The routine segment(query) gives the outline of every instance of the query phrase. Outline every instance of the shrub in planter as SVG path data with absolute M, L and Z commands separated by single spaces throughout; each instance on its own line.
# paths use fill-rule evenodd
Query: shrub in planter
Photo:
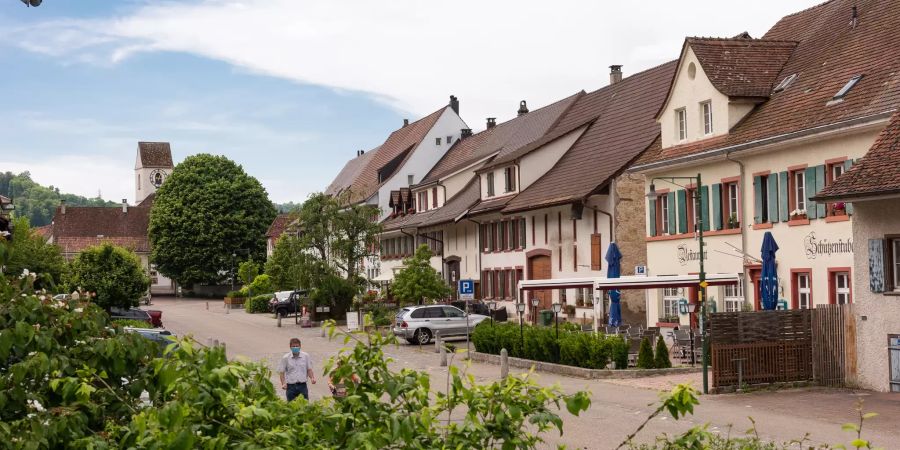
M 240 298 L 244 298 L 247 296 L 246 292 L 245 292 L 241 290 L 234 290 L 236 291 L 231 291 L 226 294 L 225 297 L 227 298 L 231 298 L 235 299 Z
M 617 362 L 617 367 L 626 368 L 628 345 L 621 337 L 600 335 L 591 333 L 560 331 L 559 338 L 559 349 L 557 354 L 557 340 L 554 328 L 525 326 L 523 331 L 524 343 L 517 324 L 496 324 L 492 327 L 489 323 L 481 323 L 473 330 L 472 339 L 476 350 L 483 353 L 499 354 L 502 348 L 506 348 L 510 356 L 537 361 L 559 363 L 579 367 L 594 369 L 604 369 L 611 359 Z
M 648 338 L 643 338 L 640 345 L 636 365 L 636 367 L 642 369 L 653 369 L 655 364 L 654 359 L 653 349 Z
M 655 353 L 654 360 L 654 364 L 655 368 L 671 368 L 671 362 L 669 352 L 664 340 L 662 336 L 658 336 Z
M 269 313 L 269 302 L 273 296 L 270 294 L 262 294 L 264 295 L 259 295 L 249 298 L 245 303 L 245 311 L 248 313 Z

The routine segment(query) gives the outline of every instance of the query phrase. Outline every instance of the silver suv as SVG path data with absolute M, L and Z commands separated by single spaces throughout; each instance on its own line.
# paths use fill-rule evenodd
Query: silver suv
M 478 324 L 489 317 L 477 314 L 469 314 L 467 319 L 465 312 L 453 306 L 445 305 L 424 305 L 406 307 L 402 308 L 395 317 L 395 325 L 393 329 L 394 334 L 405 339 L 412 344 L 427 345 L 438 332 L 441 337 L 466 335 L 468 326 L 469 333 Z

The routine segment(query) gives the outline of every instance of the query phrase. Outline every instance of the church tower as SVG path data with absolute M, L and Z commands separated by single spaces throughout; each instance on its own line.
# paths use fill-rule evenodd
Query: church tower
M 174 167 L 169 142 L 139 142 L 135 167 L 135 203 L 139 204 L 150 195 L 154 193 L 171 173 Z

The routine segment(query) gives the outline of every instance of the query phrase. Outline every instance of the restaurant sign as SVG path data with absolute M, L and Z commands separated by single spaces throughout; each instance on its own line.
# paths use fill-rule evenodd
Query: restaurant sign
M 819 256 L 831 256 L 837 254 L 852 254 L 853 248 L 852 238 L 832 240 L 826 239 L 817 239 L 815 232 L 810 232 L 803 240 L 806 257 L 809 259 L 815 259 Z
M 677 257 L 680 265 L 684 266 L 688 264 L 688 262 L 699 261 L 700 259 L 700 252 L 692 249 L 688 248 L 686 244 L 680 244 L 677 248 Z M 705 251 L 703 257 L 704 259 L 708 260 L 708 251 Z

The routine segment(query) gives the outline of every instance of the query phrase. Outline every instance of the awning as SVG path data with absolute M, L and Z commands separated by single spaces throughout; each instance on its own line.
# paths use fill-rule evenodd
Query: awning
M 522 280 L 518 284 L 519 289 L 527 291 L 536 290 L 578 288 L 590 287 L 599 290 L 622 289 L 651 289 L 681 287 L 692 287 L 699 284 L 699 274 L 691 275 L 667 275 L 645 276 L 624 276 L 617 278 L 594 277 L 584 278 L 567 278 L 536 280 Z M 706 281 L 710 286 L 729 285 L 738 284 L 740 275 L 735 273 L 724 274 L 720 273 L 706 274 Z

